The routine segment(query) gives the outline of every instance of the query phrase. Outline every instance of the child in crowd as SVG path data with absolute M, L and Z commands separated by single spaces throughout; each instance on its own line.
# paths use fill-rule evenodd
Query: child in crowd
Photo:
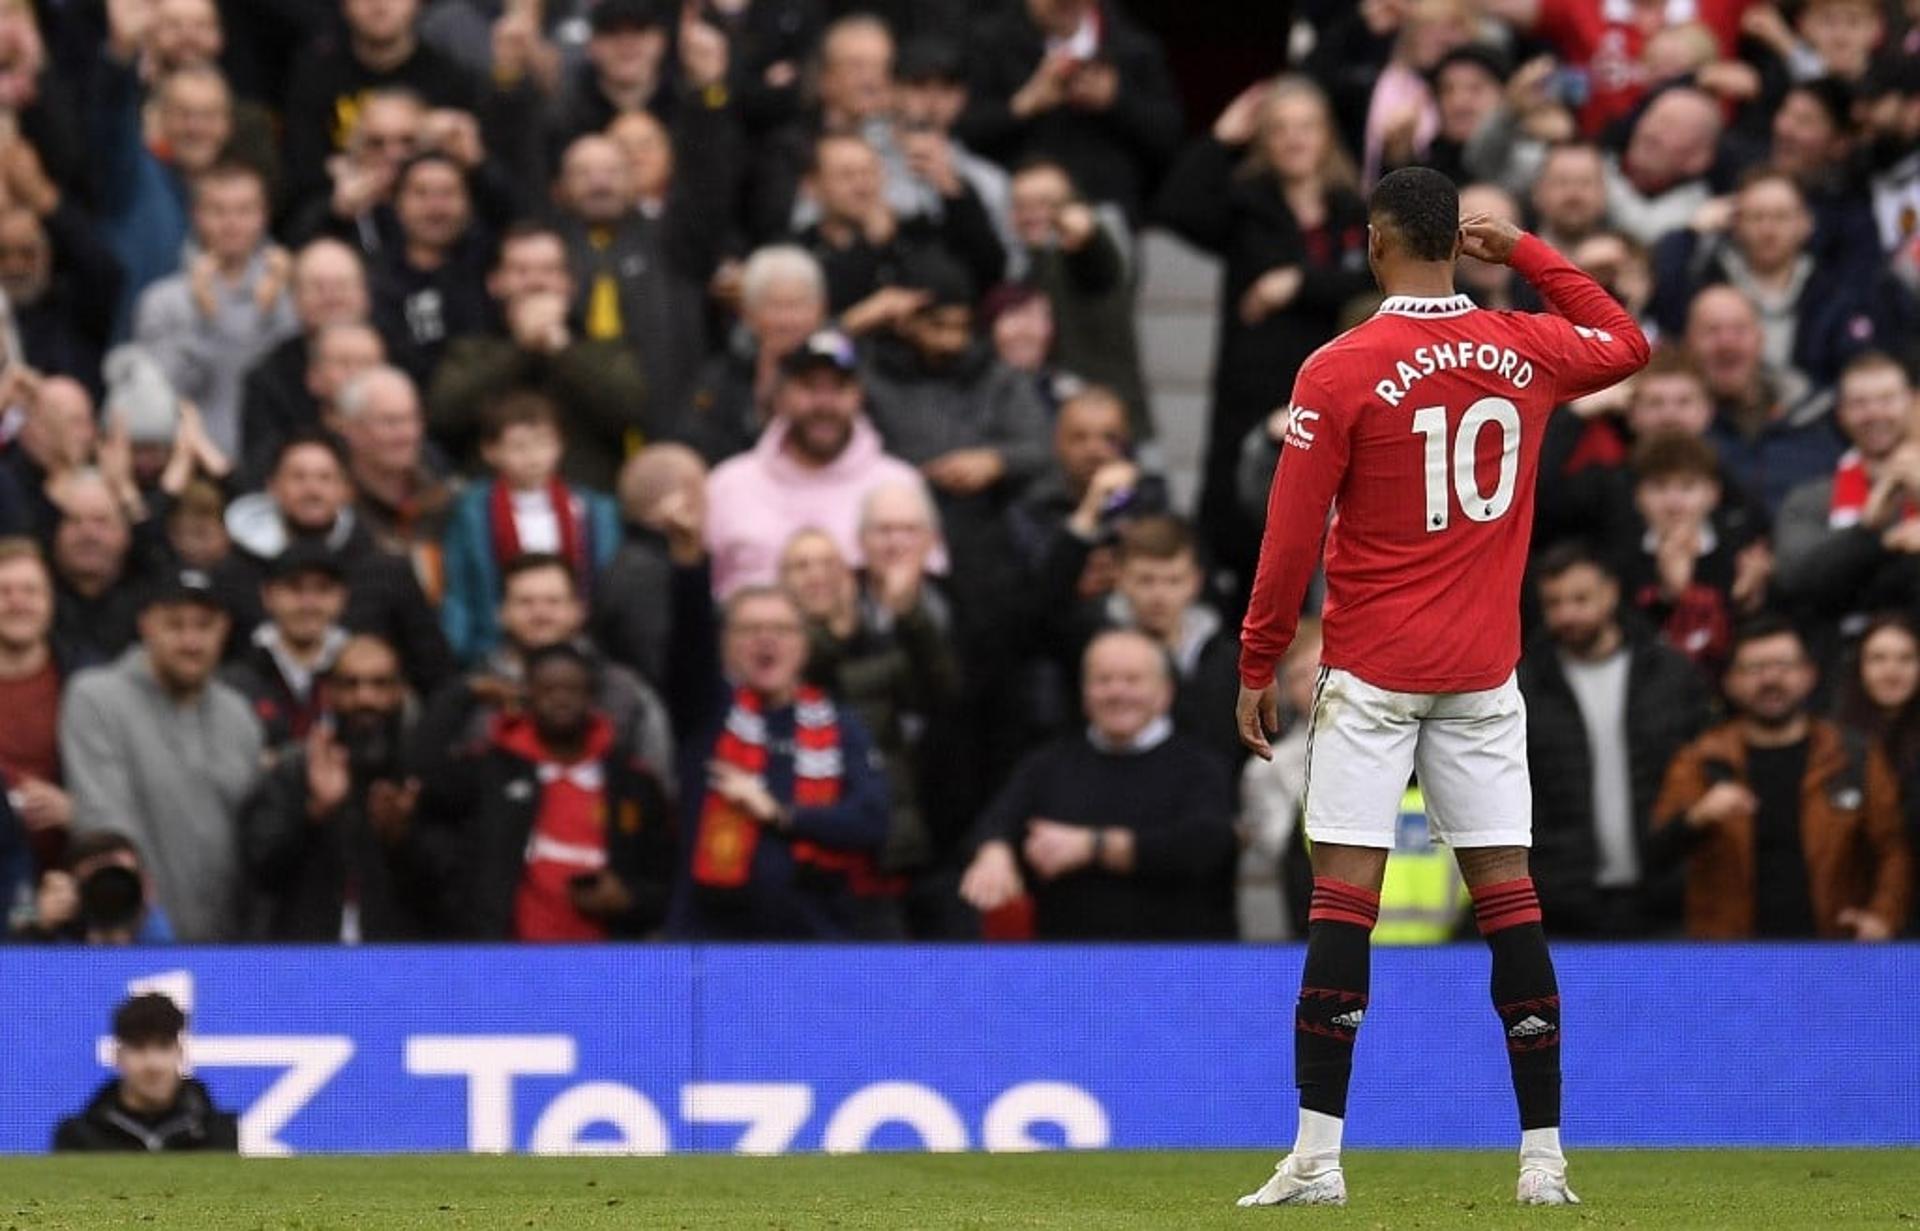
M 481 456 L 494 478 L 471 485 L 458 500 L 445 540 L 445 595 L 441 612 L 443 628 L 454 654 L 465 665 L 480 661 L 501 637 L 496 610 L 501 597 L 501 566 L 524 552 L 557 554 L 573 567 L 581 595 L 592 595 L 595 580 L 617 551 L 622 540 L 618 508 L 608 495 L 572 487 L 558 477 L 564 445 L 557 408 L 549 396 L 534 390 L 512 390 L 500 396 L 483 419 Z

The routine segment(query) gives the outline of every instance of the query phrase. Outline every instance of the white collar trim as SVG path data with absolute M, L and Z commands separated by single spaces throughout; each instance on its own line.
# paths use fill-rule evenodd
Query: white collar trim
M 1376 312 L 1381 315 L 1398 315 L 1426 319 L 1457 316 L 1473 310 L 1476 305 L 1465 293 L 1445 297 L 1398 295 L 1387 297 Z

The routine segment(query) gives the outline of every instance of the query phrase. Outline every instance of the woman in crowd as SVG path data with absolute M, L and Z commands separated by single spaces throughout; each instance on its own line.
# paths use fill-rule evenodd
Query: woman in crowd
M 1208 136 L 1190 145 L 1169 177 L 1157 204 L 1159 221 L 1224 261 L 1220 329 L 1199 516 L 1215 565 L 1234 571 L 1240 592 L 1250 586 L 1260 529 L 1235 503 L 1235 476 L 1240 447 L 1249 430 L 1289 398 L 1296 371 L 1312 351 L 1335 335 L 1341 305 L 1372 286 L 1366 259 L 1366 208 L 1355 190 L 1355 170 L 1337 138 L 1329 105 L 1322 90 L 1304 77 L 1288 76 L 1252 87 L 1224 110 Z

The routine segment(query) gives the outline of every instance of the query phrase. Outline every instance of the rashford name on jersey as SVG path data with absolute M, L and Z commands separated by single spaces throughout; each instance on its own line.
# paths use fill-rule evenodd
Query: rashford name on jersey
M 1413 386 L 1426 376 L 1455 369 L 1475 368 L 1507 380 L 1516 389 L 1525 389 L 1534 381 L 1535 371 L 1532 362 L 1508 348 L 1472 339 L 1462 339 L 1454 343 L 1442 343 L 1414 348 L 1408 360 L 1396 360 L 1394 376 L 1379 380 L 1373 386 L 1375 394 L 1389 407 L 1397 407 Z

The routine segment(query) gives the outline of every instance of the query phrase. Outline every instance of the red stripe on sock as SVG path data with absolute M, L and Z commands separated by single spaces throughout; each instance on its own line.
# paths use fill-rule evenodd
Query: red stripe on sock
M 1371 931 L 1378 919 L 1379 895 L 1360 887 L 1329 878 L 1316 877 L 1308 921 L 1344 923 Z
M 1511 927 L 1541 923 L 1542 917 L 1534 884 L 1530 878 L 1476 887 L 1471 892 L 1480 933 L 1486 937 Z

